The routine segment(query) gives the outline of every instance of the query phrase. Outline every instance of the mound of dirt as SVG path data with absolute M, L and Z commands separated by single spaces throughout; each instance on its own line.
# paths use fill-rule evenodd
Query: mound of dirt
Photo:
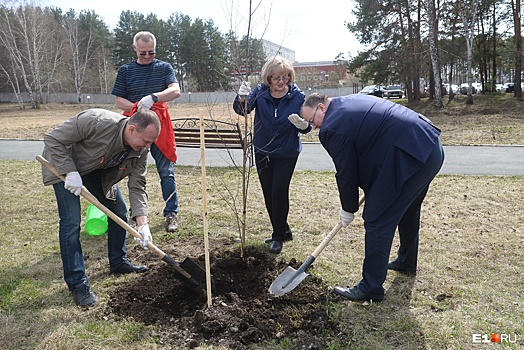
M 133 280 L 118 286 L 109 298 L 106 313 L 156 326 L 161 344 L 175 348 L 195 348 L 202 343 L 240 349 L 256 344 L 273 344 L 284 341 L 294 349 L 323 349 L 334 343 L 345 343 L 344 336 L 338 328 L 338 324 L 329 318 L 328 306 L 332 297 L 336 297 L 322 280 L 310 275 L 292 291 L 279 297 L 272 296 L 268 291 L 269 286 L 288 265 L 297 268 L 302 264 L 293 260 L 289 262 L 269 253 L 266 246 L 247 246 L 242 260 L 238 246 L 226 240 L 215 242 L 210 257 L 210 267 L 214 282 L 211 308 L 207 304 L 207 295 L 205 289 L 196 294 L 175 278 L 174 269 L 163 262 L 150 264 L 150 271 Z M 204 256 L 194 257 L 187 256 L 204 268 Z M 176 251 L 183 251 L 178 240 Z M 193 241 L 194 246 L 199 246 L 200 242 Z

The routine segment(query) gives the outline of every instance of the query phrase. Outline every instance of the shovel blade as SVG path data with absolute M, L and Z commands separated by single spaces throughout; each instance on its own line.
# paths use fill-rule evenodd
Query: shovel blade
M 162 260 L 164 261 L 173 268 L 174 276 L 179 280 L 187 287 L 192 290 L 198 292 L 205 288 L 205 271 L 196 263 L 189 258 L 187 258 L 180 264 L 168 255 L 166 254 Z
M 269 293 L 275 296 L 280 296 L 289 292 L 296 288 L 309 274 L 302 272 L 297 273 L 297 270 L 296 270 L 289 265 L 275 280 L 269 288 Z
M 206 284 L 206 273 L 204 269 L 198 265 L 198 264 L 188 257 L 186 257 L 180 266 L 183 269 L 191 275 L 191 280 L 189 281 L 183 278 L 181 279 L 185 285 L 189 287 L 195 291 L 199 291 L 205 288 Z M 213 288 L 213 280 L 211 275 L 212 285 Z

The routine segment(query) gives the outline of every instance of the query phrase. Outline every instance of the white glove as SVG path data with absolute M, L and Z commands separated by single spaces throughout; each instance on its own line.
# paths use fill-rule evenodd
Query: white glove
M 151 95 L 146 95 L 148 96 L 145 96 L 139 101 L 138 106 L 138 110 L 142 110 L 144 109 L 148 110 L 152 107 L 154 103 L 153 99 Z
M 143 239 L 143 240 L 137 239 L 139 238 L 133 238 L 146 250 L 148 250 L 148 246 L 147 248 L 148 243 L 153 241 L 151 233 L 148 224 L 143 224 L 145 225 L 140 225 L 138 228 L 138 232 L 142 235 Z
M 79 173 L 75 171 L 66 174 L 65 183 L 64 187 L 72 193 L 77 196 L 79 196 L 82 190 L 82 183 L 83 185 L 82 179 Z
M 354 214 L 346 211 L 341 208 L 340 213 L 340 218 L 342 225 L 342 227 L 346 227 L 352 222 L 354 218 Z
M 302 118 L 297 114 L 292 114 L 288 116 L 288 120 L 297 128 L 301 130 L 305 130 L 309 125 L 309 123 Z
M 243 81 L 238 91 L 238 95 L 243 97 L 248 96 L 251 90 L 250 83 L 246 81 Z

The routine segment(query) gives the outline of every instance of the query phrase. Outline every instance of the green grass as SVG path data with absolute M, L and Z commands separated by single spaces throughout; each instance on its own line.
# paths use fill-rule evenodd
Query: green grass
M 326 306 L 332 320 L 339 323 L 341 331 L 350 342 L 334 344 L 329 349 L 478 349 L 484 346 L 472 342 L 472 334 L 506 333 L 518 336 L 518 344 L 505 344 L 503 348 L 519 349 L 523 347 L 524 327 L 524 312 L 522 284 L 524 230 L 523 177 L 473 176 L 438 176 L 433 183 L 423 207 L 418 275 L 413 280 L 391 272 L 386 282 L 386 299 L 381 303 L 364 304 L 347 302 L 334 297 Z M 90 281 L 100 298 L 100 306 L 86 311 L 75 306 L 62 278 L 57 233 L 57 211 L 52 189 L 41 184 L 40 167 L 36 161 L 1 161 L 2 175 L 0 179 L 1 200 L 0 294 L 0 348 L 13 349 L 165 349 L 158 341 L 155 329 L 129 319 L 121 320 L 103 313 L 104 306 L 111 291 L 122 281 L 140 277 L 136 275 L 117 278 L 108 274 L 105 237 L 81 236 Z M 339 203 L 333 172 L 297 171 L 292 180 L 290 222 L 295 239 L 287 244 L 281 256 L 304 261 L 337 222 Z M 359 282 L 364 249 L 362 220 L 358 215 L 353 223 L 339 233 L 318 258 L 311 272 L 331 285 L 348 285 Z M 231 169 L 208 168 L 208 209 L 211 238 L 239 236 L 236 218 L 230 205 L 233 197 L 241 205 L 239 173 Z M 180 215 L 181 235 L 200 235 L 202 229 L 200 168 L 176 167 L 176 173 L 181 202 Z M 267 237 L 269 224 L 258 182 L 252 180 L 248 197 L 247 244 L 255 244 Z M 151 225 L 156 245 L 174 236 L 163 232 L 159 183 L 155 170 L 151 167 L 148 177 L 151 205 Z M 284 350 L 292 343 L 283 339 L 280 344 Z M 232 195 L 226 201 L 223 194 L 228 190 Z M 399 243 L 395 241 L 392 251 L 393 256 Z M 84 210 L 89 205 L 83 200 Z
M 349 342 L 335 342 L 327 349 L 485 349 L 489 345 L 472 343 L 472 334 L 506 333 L 518 338 L 516 344 L 495 344 L 503 349 L 524 349 L 524 298 L 523 285 L 524 205 L 523 200 L 524 176 L 437 176 L 430 189 L 422 211 L 419 263 L 420 270 L 414 280 L 391 272 L 385 282 L 386 298 L 382 303 L 363 304 L 347 302 L 334 297 L 325 306 L 330 318 L 340 326 L 340 338 Z M 108 274 L 106 236 L 94 237 L 82 233 L 82 243 L 90 281 L 99 298 L 99 307 L 83 310 L 75 306 L 63 280 L 58 242 L 58 221 L 56 203 L 52 189 L 42 185 L 40 167 L 36 161 L 1 161 L 0 238 L 0 349 L 169 349 L 160 343 L 156 329 L 130 319 L 121 320 L 103 311 L 110 294 L 123 282 L 141 277 L 137 275 L 115 277 Z M 459 97 L 441 110 L 435 110 L 427 100 L 411 107 L 429 117 L 443 130 L 442 139 L 445 144 L 523 144 L 522 103 L 506 95 L 475 97 L 475 106 L 464 106 L 464 98 Z M 303 262 L 338 221 L 339 199 L 333 172 L 296 171 L 291 186 L 291 203 L 289 222 L 294 232 L 294 240 L 285 244 L 281 257 Z M 180 231 L 174 234 L 164 233 L 159 180 L 155 169 L 151 167 L 148 176 L 151 227 L 156 245 L 180 236 L 196 236 L 202 233 L 201 168 L 176 166 L 176 175 L 180 199 Z M 310 271 L 330 285 L 351 285 L 359 281 L 364 251 L 363 223 L 358 213 L 355 221 L 337 235 L 315 262 Z M 240 172 L 231 169 L 207 168 L 207 204 L 210 238 L 239 237 L 238 214 L 242 205 Z M 270 235 L 270 226 L 256 174 L 252 172 L 249 187 L 246 232 L 247 244 L 265 246 L 259 242 Z M 291 338 L 282 338 L 279 343 L 280 349 L 291 349 L 293 345 Z M 22 128 L 2 132 L 7 137 L 17 137 Z M 253 346 L 253 349 L 275 349 L 273 344 Z M 399 245 L 396 238 L 392 250 L 393 257 Z M 33 115 L 32 124 L 43 118 Z M 316 133 L 306 136 L 317 142 Z M 89 204 L 82 200 L 84 211 Z M 129 238 L 129 247 L 136 244 Z M 125 194 L 126 187 L 124 182 L 121 187 Z M 12 118 L 19 118 L 19 110 Z

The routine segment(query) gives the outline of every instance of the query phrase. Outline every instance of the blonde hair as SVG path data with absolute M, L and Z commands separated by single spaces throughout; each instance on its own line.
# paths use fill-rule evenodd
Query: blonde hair
M 270 59 L 266 62 L 262 68 L 261 73 L 261 77 L 263 82 L 267 85 L 271 85 L 271 76 L 281 74 L 289 76 L 290 79 L 287 83 L 288 85 L 293 83 L 295 78 L 295 74 L 292 63 L 286 59 L 280 56 L 275 56 Z

